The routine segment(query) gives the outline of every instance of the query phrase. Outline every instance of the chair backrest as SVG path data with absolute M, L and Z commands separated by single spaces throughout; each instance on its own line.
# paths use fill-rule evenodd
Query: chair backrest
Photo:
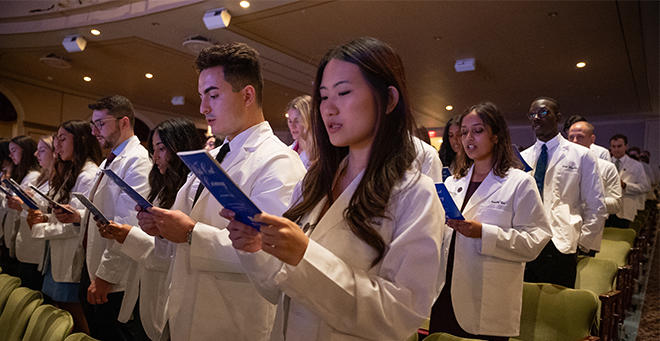
M 435 333 L 431 334 L 425 338 L 424 337 L 424 341 L 482 341 L 482 339 L 478 339 L 464 338 L 445 333 L 442 333 L 438 332 L 440 333 Z
M 0 333 L 3 337 L 3 341 L 21 341 L 26 329 L 30 317 L 36 308 L 44 301 L 41 293 L 24 287 L 18 287 L 11 294 L 0 317 Z
M 595 258 L 600 259 L 604 259 L 613 261 L 620 267 L 627 265 L 627 258 L 630 251 L 630 244 L 625 241 L 616 241 L 604 239 L 601 242 L 601 248 L 600 252 L 596 253 Z
M 524 283 L 522 302 L 523 302 L 521 317 L 520 335 L 515 338 L 525 341 L 546 341 L 569 340 L 579 340 L 589 335 L 592 324 L 598 308 L 598 298 L 593 292 L 585 290 L 571 289 L 556 285 L 541 283 Z
M 614 283 L 618 269 L 617 265 L 614 261 L 603 259 L 599 259 L 591 257 L 585 257 L 578 262 L 577 269 L 577 274 L 575 288 L 578 289 L 590 290 L 598 295 L 609 292 L 615 289 L 615 283 Z
M 635 244 L 635 240 L 637 233 L 635 229 L 631 228 L 626 228 L 606 227 L 604 229 L 602 239 L 617 241 L 625 241 L 629 243 L 630 247 L 633 247 Z
M 0 313 L 2 312 L 8 299 L 10 295 L 16 288 L 20 286 L 21 282 L 20 278 L 12 276 L 5 274 L 0 274 Z
M 638 235 L 642 229 L 644 224 L 643 222 L 639 220 L 634 220 L 636 221 L 631 222 L 629 228 L 630 229 L 634 230 Z
M 84 333 L 75 333 L 70 335 L 64 340 L 67 341 L 100 341 Z
M 22 341 L 63 341 L 70 333 L 73 327 L 73 320 L 71 315 L 66 311 L 55 307 L 51 305 L 42 305 L 37 307 L 30 318 L 26 331 L 23 337 Z

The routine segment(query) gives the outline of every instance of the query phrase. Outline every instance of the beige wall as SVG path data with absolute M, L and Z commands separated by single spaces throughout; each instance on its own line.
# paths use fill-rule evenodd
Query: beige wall
M 91 112 L 87 105 L 99 99 L 96 95 L 78 93 L 57 87 L 51 87 L 38 81 L 11 76 L 0 75 L 0 90 L 13 104 L 17 112 L 17 122 L 13 124 L 0 122 L 0 137 L 9 139 L 14 136 L 26 134 L 36 139 L 45 134 L 51 133 L 63 122 L 74 119 L 87 120 L 91 119 Z M 144 122 L 150 128 L 169 118 L 176 117 L 176 115 L 159 112 L 144 107 L 136 106 L 136 117 Z M 206 123 L 201 115 L 194 121 L 199 129 L 206 129 Z

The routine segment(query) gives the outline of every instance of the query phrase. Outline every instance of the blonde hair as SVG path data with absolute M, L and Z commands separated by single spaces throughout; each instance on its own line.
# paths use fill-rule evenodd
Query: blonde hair
M 313 134 L 311 134 L 311 113 L 312 107 L 311 102 L 312 98 L 308 95 L 302 95 L 291 100 L 287 105 L 286 112 L 288 112 L 292 109 L 298 110 L 299 116 L 299 123 L 302 125 L 303 129 L 301 133 L 301 138 L 304 140 L 306 147 L 305 149 L 310 160 L 314 160 L 316 154 L 315 152 Z

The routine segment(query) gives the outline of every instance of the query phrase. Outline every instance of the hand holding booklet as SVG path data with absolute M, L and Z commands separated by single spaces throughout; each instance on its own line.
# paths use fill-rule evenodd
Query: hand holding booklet
M 102 225 L 108 225 L 109 221 L 97 207 L 86 197 L 81 193 L 75 193 L 75 192 L 71 194 L 76 197 L 90 212 Z
M 260 214 L 261 210 L 250 200 L 222 169 L 217 161 L 205 150 L 179 152 L 177 154 L 193 173 L 199 178 L 202 183 L 218 201 L 221 205 L 235 213 L 234 219 L 254 228 L 260 230 L 261 224 L 253 221 L 255 215 Z
M 37 210 L 40 209 L 37 203 L 12 179 L 4 179 L 3 181 L 23 202 L 26 205 L 31 209 Z
M 121 178 L 115 173 L 110 169 L 102 169 L 106 176 L 107 176 L 114 182 L 132 199 L 141 207 L 146 210 L 154 206 L 151 203 L 136 191 Z
M 444 209 L 445 213 L 447 219 L 460 220 L 465 220 L 450 194 L 444 183 L 436 183 L 435 186 L 440 199 Z
M 68 213 L 72 214 L 76 213 L 70 209 L 56 202 L 40 191 L 34 186 L 30 184 L 30 187 L 33 191 L 41 196 L 47 200 L 51 207 L 64 210 Z

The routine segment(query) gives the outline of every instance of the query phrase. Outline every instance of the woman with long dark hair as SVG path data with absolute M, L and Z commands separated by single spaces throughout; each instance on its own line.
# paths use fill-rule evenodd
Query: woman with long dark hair
M 43 248 L 36 245 L 29 238 L 23 238 L 17 241 L 18 233 L 22 221 L 25 222 L 26 212 L 24 209 L 23 201 L 17 196 L 12 196 L 7 198 L 7 207 L 13 210 L 9 212 L 5 220 L 5 234 L 10 233 L 9 249 L 11 256 L 16 256 L 19 262 L 18 271 L 23 285 L 34 290 L 39 290 L 43 279 L 40 271 L 40 267 Z M 11 179 L 18 183 L 23 190 L 30 192 L 29 184 L 34 185 L 40 174 L 41 169 L 35 154 L 37 150 L 37 143 L 32 137 L 22 135 L 13 138 L 9 145 L 10 156 L 14 164 L 11 175 Z M 34 245 L 39 250 L 37 254 L 34 253 L 35 250 Z M 23 250 L 18 250 L 19 245 Z
M 443 166 L 448 167 L 450 171 L 454 169 L 455 165 L 455 160 L 458 153 L 462 152 L 462 148 L 460 138 L 460 129 L 459 122 L 460 116 L 450 118 L 446 125 L 443 134 L 443 141 L 439 150 L 439 156 L 442 162 Z
M 472 107 L 463 113 L 458 120 L 464 152 L 458 154 L 452 176 L 446 179 L 445 183 L 449 192 L 466 220 L 447 220 L 447 225 L 453 229 L 445 238 L 445 245 L 449 245 L 448 250 L 445 285 L 433 308 L 429 332 L 446 332 L 460 337 L 502 341 L 518 335 L 522 302 L 523 278 L 525 262 L 534 260 L 551 238 L 551 232 L 534 178 L 521 170 L 522 165 L 513 153 L 509 131 L 503 115 L 494 104 L 487 102 Z
M 74 213 L 69 213 L 62 209 L 52 209 L 52 214 L 41 210 L 30 210 L 27 219 L 31 227 L 33 237 L 46 240 L 45 277 L 41 291 L 53 299 L 58 307 L 70 312 L 74 320 L 74 330 L 88 332 L 87 324 L 77 296 L 81 273 L 85 256 L 83 244 L 84 234 L 80 229 L 81 218 L 85 208 L 71 193 L 78 192 L 87 196 L 92 187 L 95 176 L 102 158 L 100 145 L 91 132 L 89 122 L 78 120 L 64 122 L 59 128 L 56 137 L 55 150 L 57 157 L 53 166 L 48 195 L 55 201 L 70 209 Z
M 108 232 L 102 233 L 103 237 L 114 239 L 121 244 L 120 251 L 137 262 L 137 267 L 131 267 L 119 319 L 128 319 L 132 313 L 139 317 L 143 332 L 152 340 L 160 339 L 165 321 L 165 304 L 168 298 L 169 284 L 167 280 L 167 273 L 170 267 L 171 257 L 164 258 L 154 254 L 154 238 L 138 227 L 113 222 L 103 227 Z M 147 199 L 156 206 L 168 209 L 172 207 L 179 189 L 186 181 L 189 170 L 176 154 L 176 152 L 203 149 L 203 143 L 193 122 L 184 118 L 174 118 L 162 122 L 150 131 L 148 145 L 154 165 L 149 175 L 150 192 Z M 139 312 L 136 304 L 139 296 Z M 135 207 L 139 212 L 143 208 Z
M 310 340 L 407 339 L 428 315 L 441 285 L 441 245 L 445 228 L 444 213 L 431 179 L 420 173 L 414 163 L 416 152 L 412 138 L 414 129 L 402 61 L 390 46 L 374 38 L 360 38 L 330 50 L 320 63 L 314 83 L 312 129 L 320 155 L 298 187 L 292 206 L 282 218 L 263 213 L 254 219 L 262 223 L 261 233 L 232 219 L 228 227 L 234 248 L 241 250 L 239 257 L 252 282 L 266 299 L 279 304 L 271 340 Z M 221 216 L 231 220 L 233 212 L 222 209 Z

